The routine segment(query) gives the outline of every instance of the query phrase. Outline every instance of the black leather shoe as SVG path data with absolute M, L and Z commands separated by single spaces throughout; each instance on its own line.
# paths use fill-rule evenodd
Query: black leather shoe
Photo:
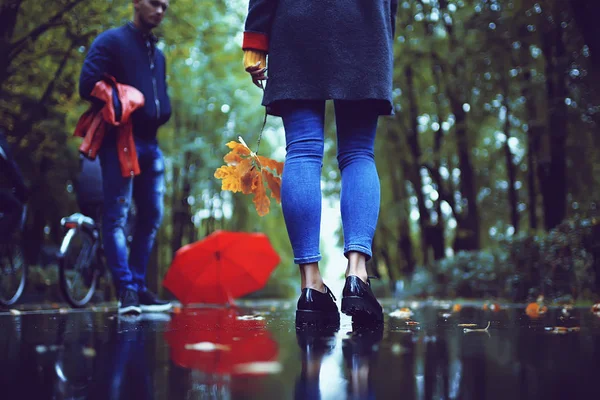
M 339 319 L 340 319 L 335 297 L 327 286 L 325 285 L 326 292 L 324 293 L 312 288 L 306 288 L 302 290 L 302 293 L 297 303 L 296 320 L 296 327 L 301 328 L 304 326 L 314 326 L 331 327 L 339 326 Z
M 367 280 L 367 283 L 363 282 L 358 276 L 351 275 L 346 278 L 346 282 L 343 290 L 342 307 L 342 312 L 353 317 L 353 322 L 358 324 L 365 323 L 383 323 L 383 311 L 381 306 L 375 297 L 371 289 L 370 280 Z

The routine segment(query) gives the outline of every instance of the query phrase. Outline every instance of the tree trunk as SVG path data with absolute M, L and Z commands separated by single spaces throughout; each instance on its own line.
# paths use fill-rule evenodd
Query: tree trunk
M 455 214 L 457 221 L 456 235 L 453 247 L 455 251 L 469 250 L 476 250 L 480 248 L 480 240 L 479 215 L 476 199 L 475 176 L 470 158 L 470 149 L 468 141 L 466 112 L 463 108 L 463 104 L 467 102 L 467 96 L 464 88 L 467 81 L 464 62 L 464 57 L 457 57 L 450 67 L 453 81 L 448 85 L 447 92 L 452 112 L 455 118 L 455 130 L 459 163 L 459 168 L 461 172 L 460 183 L 460 191 L 463 199 L 460 205 L 460 214 L 455 209 Z M 460 41 L 456 36 L 451 22 L 444 20 L 444 26 L 449 38 L 449 52 L 454 55 L 460 47 Z M 448 0 L 439 0 L 440 8 L 444 14 L 448 11 Z
M 511 136 L 510 129 L 510 108 L 508 98 L 508 82 L 505 81 L 503 105 L 505 109 L 505 118 L 504 129 L 505 139 L 504 148 L 506 165 L 508 182 L 509 186 L 508 191 L 508 197 L 510 212 L 511 225 L 513 226 L 515 235 L 519 230 L 518 198 L 515 186 L 516 182 L 516 172 L 512 153 L 509 144 L 509 140 Z
M 453 101 L 453 113 L 455 117 L 456 125 L 456 134 L 459 162 L 459 168 L 461 172 L 460 181 L 460 191 L 463 197 L 463 204 L 461 204 L 461 218 L 457 220 L 457 230 L 454 245 L 454 250 L 458 252 L 462 250 L 466 251 L 477 250 L 480 248 L 479 226 L 479 214 L 476 199 L 474 171 L 470 159 L 470 149 L 468 141 L 466 125 L 466 114 L 461 105 Z
M 173 214 L 172 238 L 171 243 L 173 254 L 183 245 L 183 240 L 191 222 L 191 208 L 188 201 L 191 191 L 191 187 L 189 181 L 189 173 L 191 158 L 191 153 L 186 151 L 184 158 L 184 166 L 179 170 L 176 178 L 181 178 L 183 181 L 180 196 L 174 195 L 172 215 Z
M 542 126 L 538 120 L 537 110 L 535 98 L 531 89 L 532 84 L 531 77 L 531 72 L 528 68 L 524 74 L 524 83 L 522 87 L 522 94 L 526 101 L 527 119 L 528 130 L 527 131 L 527 171 L 528 193 L 529 223 L 530 229 L 535 230 L 538 228 L 537 217 L 537 189 L 536 180 L 537 160 L 539 152 L 540 137 Z
M 400 235 L 398 241 L 398 245 L 399 253 L 404 261 L 404 266 L 403 271 L 405 276 L 410 279 L 414 273 L 416 269 L 416 262 L 415 260 L 412 242 L 410 238 L 410 230 L 408 220 L 407 218 L 404 218 L 399 221 L 399 231 Z
M 600 71 L 600 24 L 598 24 L 597 18 L 600 13 L 600 2 L 587 0 L 570 0 L 571 10 L 576 21 L 577 26 L 581 32 L 585 43 L 590 48 L 590 56 L 593 66 L 596 71 Z
M 409 112 L 410 126 L 406 136 L 408 144 L 412 157 L 412 162 L 409 168 L 409 177 L 417 197 L 419 214 L 419 222 L 421 242 L 421 246 L 423 253 L 423 263 L 428 265 L 429 259 L 429 247 L 427 230 L 430 222 L 430 218 L 429 211 L 425 204 L 425 199 L 420 171 L 421 153 L 418 138 L 418 111 L 414 89 L 413 69 L 409 64 L 405 69 L 405 73 L 407 88 L 407 92 L 409 107 Z
M 7 71 L 11 61 L 9 57 L 10 47 L 20 8 L 23 0 L 6 0 L 0 7 L 0 21 L 3 21 L 0 25 L 0 88 L 2 87 L 2 83 L 6 80 Z
M 410 229 L 408 220 L 410 213 L 410 206 L 408 200 L 408 194 L 406 190 L 405 179 L 402 171 L 407 171 L 407 163 L 402 159 L 401 161 L 402 165 L 398 167 L 398 161 L 389 153 L 386 158 L 389 165 L 388 170 L 390 173 L 390 178 L 393 203 L 401 206 L 402 210 L 396 224 L 397 234 L 397 240 L 396 244 L 398 260 L 395 262 L 396 266 L 390 265 L 390 268 L 395 268 L 397 276 L 402 276 L 411 277 L 415 270 L 416 264 L 412 243 L 410 237 Z M 402 154 L 400 151 L 399 140 L 388 129 L 388 141 L 394 144 L 386 149 L 390 149 L 393 154 Z M 387 262 L 392 262 L 384 258 Z
M 546 148 L 549 150 L 545 158 L 541 163 L 540 178 L 543 196 L 545 229 L 549 230 L 557 226 L 566 217 L 567 201 L 566 156 L 567 119 L 568 110 L 565 101 L 567 94 L 565 71 L 566 53 L 562 37 L 562 29 L 557 22 L 543 37 L 543 44 L 542 49 L 546 59 L 546 83 L 549 109 L 548 116 L 549 135 L 546 135 L 548 142 Z
M 436 261 L 445 257 L 445 227 L 443 215 L 441 207 L 442 200 L 441 176 L 438 175 L 441 180 L 435 184 L 439 196 L 436 201 L 435 212 L 438 215 L 436 221 L 432 217 L 430 231 L 429 240 L 433 249 L 434 259 Z M 442 93 L 441 82 L 441 66 L 436 63 L 433 67 L 433 74 L 438 92 L 436 98 L 436 104 L 438 119 L 438 128 L 434 135 L 433 158 L 433 168 L 439 173 L 441 166 L 441 147 L 443 136 L 442 120 L 443 122 L 440 93 Z

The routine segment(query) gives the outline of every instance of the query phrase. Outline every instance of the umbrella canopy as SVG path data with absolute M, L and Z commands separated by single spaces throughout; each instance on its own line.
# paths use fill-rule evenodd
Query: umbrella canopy
M 183 304 L 198 303 L 211 303 L 215 304 L 230 303 L 234 299 L 262 288 L 281 259 L 271 245 L 267 236 L 261 233 L 252 233 L 221 231 L 216 231 L 202 240 L 182 247 L 176 253 L 173 261 L 163 281 L 163 285 L 173 293 Z
M 185 309 L 179 314 L 175 314 L 169 325 L 169 329 L 165 334 L 165 338 L 170 347 L 171 360 L 180 367 L 203 371 L 210 374 L 223 374 L 234 375 L 257 374 L 248 365 L 268 363 L 276 363 L 278 355 L 278 346 L 269 333 L 261 316 L 257 319 L 247 319 L 236 310 L 229 308 L 215 308 L 211 309 Z

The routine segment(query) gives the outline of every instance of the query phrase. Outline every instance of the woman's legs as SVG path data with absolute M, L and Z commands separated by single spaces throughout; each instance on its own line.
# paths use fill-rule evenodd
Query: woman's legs
M 341 200 L 341 212 L 344 237 L 344 253 L 348 259 L 346 276 L 355 275 L 365 282 L 367 281 L 366 263 L 372 256 L 372 242 L 376 227 L 379 212 L 380 200 L 380 184 L 374 158 L 374 144 L 378 118 L 377 114 L 368 101 L 336 101 L 335 106 L 338 146 L 338 153 L 337 157 L 342 179 Z
M 287 151 L 282 179 L 281 196 L 282 209 L 288 233 L 294 254 L 294 262 L 300 266 L 302 289 L 306 287 L 324 291 L 323 281 L 318 266 L 321 256 L 319 249 L 320 237 L 321 209 L 321 185 L 320 180 L 324 146 L 324 125 L 325 101 L 287 101 L 281 105 L 281 112 L 285 130 Z

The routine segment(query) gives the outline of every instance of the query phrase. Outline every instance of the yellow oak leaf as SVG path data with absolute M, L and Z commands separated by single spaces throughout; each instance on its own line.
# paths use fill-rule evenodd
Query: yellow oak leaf
M 271 196 L 279 203 L 280 203 L 281 177 L 276 177 L 270 172 L 264 169 L 262 171 L 263 176 L 266 181 L 268 186 L 271 191 Z
M 248 156 L 251 154 L 251 150 L 248 147 L 241 143 L 233 141 L 227 143 L 228 147 L 233 149 L 223 157 L 224 161 L 228 164 L 236 164 L 240 162 L 243 156 Z
M 222 166 L 215 171 L 214 176 L 219 179 L 222 179 L 222 190 L 228 190 L 234 192 L 239 192 L 242 188 L 240 182 L 240 178 L 238 174 L 235 166 Z

